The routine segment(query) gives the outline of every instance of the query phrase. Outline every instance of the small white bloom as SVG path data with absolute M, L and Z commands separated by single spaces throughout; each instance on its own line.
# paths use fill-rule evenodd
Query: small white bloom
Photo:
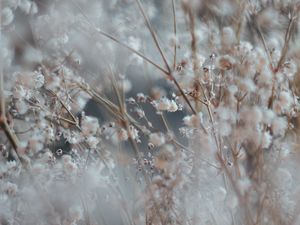
M 99 142 L 99 139 L 93 136 L 89 136 L 87 140 L 86 141 L 89 145 L 91 148 L 96 148 Z
M 230 27 L 224 27 L 222 30 L 222 43 L 224 47 L 229 47 L 234 44 L 235 44 L 236 40 L 236 38 L 234 30 Z
M 135 139 L 137 142 L 140 142 L 139 137 L 138 131 L 134 126 L 130 126 L 129 129 L 129 131 L 131 138 Z
M 157 106 L 156 106 L 159 111 L 167 111 L 169 109 L 170 105 L 170 100 L 166 98 L 163 98 L 159 100 L 157 104 Z
M 147 99 L 147 97 L 142 93 L 138 93 L 137 96 L 137 101 L 140 102 L 145 103 Z
M 132 88 L 132 84 L 130 80 L 128 79 L 123 79 L 119 81 L 118 80 L 118 85 L 120 89 L 124 91 L 126 93 L 128 93 Z
M 169 100 L 168 98 L 164 97 L 162 98 L 157 102 L 156 102 L 155 106 L 157 109 L 157 110 L 161 111 L 165 111 L 174 112 L 178 110 L 179 108 L 177 104 L 174 100 Z
M 8 195 L 11 196 L 15 195 L 17 193 L 18 189 L 17 185 L 10 182 L 8 182 L 4 184 L 2 188 L 2 191 Z
M 29 110 L 29 106 L 25 103 L 26 102 L 22 100 L 18 100 L 17 102 L 16 100 L 15 106 L 18 113 L 22 115 L 23 114 L 24 114 Z
M 198 127 L 201 125 L 199 124 L 203 122 L 203 115 L 201 111 L 198 115 L 185 116 L 183 119 L 184 124 L 189 127 Z
M 168 111 L 171 112 L 176 112 L 178 109 L 177 103 L 173 100 L 171 100 L 169 106 Z
M 156 146 L 158 147 L 164 144 L 166 140 L 165 141 L 165 136 L 161 133 L 151 133 L 149 136 L 149 143 L 151 143 Z
M 122 128 L 118 131 L 118 138 L 120 141 L 124 141 L 128 140 L 128 134 L 126 130 Z
M 64 168 L 65 172 L 70 173 L 75 173 L 77 170 L 77 166 L 74 162 L 70 161 L 69 161 L 65 163 L 64 164 Z
M 33 74 L 33 76 L 35 84 L 35 88 L 41 88 L 44 84 L 44 75 L 40 73 L 36 72 Z
M 280 91 L 279 100 L 280 104 L 283 109 L 288 110 L 292 104 L 293 102 L 293 97 L 290 92 L 286 91 L 282 91 L 281 93 Z
M 269 132 L 264 132 L 262 136 L 262 148 L 268 148 L 270 145 L 272 141 L 272 137 Z
M 62 159 L 64 163 L 68 163 L 72 161 L 72 157 L 69 155 L 66 154 L 62 156 Z
M 82 120 L 81 126 L 82 130 L 82 133 L 87 136 L 90 135 L 95 135 L 97 131 L 99 128 L 99 126 L 98 119 L 94 117 L 88 116 L 84 116 Z
M 17 99 L 26 99 L 30 98 L 30 92 L 21 85 L 18 85 L 14 88 L 13 93 L 13 97 Z
M 275 118 L 272 123 L 271 126 L 273 133 L 275 136 L 278 135 L 284 135 L 287 128 L 288 123 L 287 122 L 285 118 L 283 117 L 277 117 L 279 118 Z
M 12 10 L 8 7 L 4 8 L 1 12 L 1 21 L 4 26 L 7 26 L 8 25 L 13 21 L 14 17 Z

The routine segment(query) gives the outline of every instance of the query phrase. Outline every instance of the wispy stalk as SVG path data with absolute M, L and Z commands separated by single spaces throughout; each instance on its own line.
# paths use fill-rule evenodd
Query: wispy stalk
M 174 49 L 173 64 L 173 69 L 174 71 L 176 67 L 177 55 L 177 28 L 176 15 L 175 4 L 174 0 L 172 0 L 172 7 L 173 23 L 173 29 L 175 41 L 174 44 Z
M 157 36 L 153 28 L 152 27 L 150 22 L 140 1 L 141 0 L 135 0 L 141 13 L 143 17 L 147 27 L 151 35 L 156 47 L 160 54 L 162 59 L 163 59 L 165 65 L 167 69 L 168 73 L 171 73 L 171 70 L 166 58 L 165 53 L 163 51 L 157 38 Z
M 284 63 L 288 49 L 292 33 L 294 29 L 294 26 L 298 17 L 292 14 L 290 17 L 288 27 L 285 34 L 285 38 L 284 45 L 281 52 L 281 56 L 279 60 L 277 65 L 276 70 L 279 70 L 282 64 Z
M 6 114 L 6 108 L 4 90 L 4 80 L 2 62 L 2 55 L 1 53 L 0 66 L 0 126 L 2 130 L 3 130 L 13 149 L 11 152 L 12 155 L 21 162 L 21 158 L 18 153 L 19 145 L 19 141 L 17 137 L 9 125 L 8 122 Z

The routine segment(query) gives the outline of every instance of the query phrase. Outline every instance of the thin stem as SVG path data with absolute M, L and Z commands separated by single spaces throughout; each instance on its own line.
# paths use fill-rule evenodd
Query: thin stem
M 292 15 L 289 21 L 288 27 L 286 32 L 285 37 L 284 47 L 283 47 L 281 52 L 281 56 L 279 60 L 277 65 L 276 70 L 279 70 L 284 61 L 285 60 L 288 49 L 289 44 L 291 36 L 294 26 L 295 22 L 297 17 L 296 17 Z
M 191 104 L 191 103 L 187 97 L 183 90 L 179 84 L 176 79 L 173 79 L 173 81 L 175 85 L 184 99 L 185 101 L 188 105 L 192 112 L 192 113 L 196 115 L 197 113 L 196 111 Z
M 164 53 L 159 43 L 155 32 L 151 25 L 151 24 L 148 18 L 140 1 L 141 0 L 135 0 L 144 19 L 147 27 L 157 48 L 163 60 L 168 72 L 170 73 L 171 71 L 170 67 L 168 63 Z
M 72 118 L 73 122 L 72 124 L 78 126 L 79 128 L 78 124 L 78 121 L 71 111 L 70 111 L 66 105 L 59 97 L 56 93 L 49 89 L 46 90 L 48 91 L 53 95 L 56 97 L 63 107 L 67 112 L 70 116 Z
M 183 3 L 182 8 L 183 6 L 183 9 L 188 16 L 189 20 L 189 27 L 191 38 L 191 46 L 192 54 L 193 66 L 193 70 L 195 74 L 196 75 L 199 69 L 197 55 L 197 39 L 195 33 L 195 20 L 193 12 L 189 3 Z
M 173 28 L 175 41 L 174 44 L 174 49 L 173 64 L 173 69 L 174 71 L 176 67 L 177 47 L 177 34 L 176 15 L 175 4 L 174 0 L 172 0 L 172 6 L 173 22 Z
M 5 100 L 4 93 L 4 86 L 3 88 L 4 83 L 3 70 L 2 64 L 2 60 L 0 59 L 1 62 L 0 63 L 0 87 L 0 126 L 1 128 L 4 132 L 7 138 L 11 144 L 14 150 L 14 152 L 11 152 L 13 156 L 21 162 L 22 162 L 20 157 L 18 153 L 19 143 L 19 141 L 17 137 L 10 127 L 7 121 L 6 112 Z M 2 59 L 2 54 L 1 57 Z
M 250 16 L 252 17 L 248 17 L 248 21 L 252 24 L 262 43 L 266 54 L 272 71 L 274 72 L 274 66 L 272 62 L 272 58 L 269 51 L 263 34 L 259 25 L 256 21 L 254 17 L 255 16 Z

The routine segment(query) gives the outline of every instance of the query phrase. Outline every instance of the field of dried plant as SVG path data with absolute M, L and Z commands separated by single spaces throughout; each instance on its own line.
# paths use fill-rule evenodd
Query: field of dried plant
M 0 225 L 246 225 L 300 225 L 300 140 L 300 104 L 300 47 L 299 20 L 300 2 L 295 0 L 1 0 L 0 65 Z

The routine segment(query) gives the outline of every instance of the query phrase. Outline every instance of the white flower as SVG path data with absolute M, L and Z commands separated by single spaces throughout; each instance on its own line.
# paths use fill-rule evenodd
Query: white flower
M 26 14 L 29 14 L 31 9 L 31 2 L 27 0 L 21 0 L 19 6 L 22 11 Z
M 244 108 L 240 114 L 240 119 L 247 123 L 247 125 L 254 126 L 255 126 L 262 121 L 263 118 L 262 109 L 256 106 L 255 107 L 249 108 Z
M 272 137 L 269 132 L 264 132 L 262 136 L 262 148 L 268 148 L 272 142 Z
M 135 139 L 137 142 L 140 142 L 139 137 L 138 131 L 134 126 L 130 126 L 129 129 L 129 131 L 131 138 Z
M 283 117 L 277 117 L 279 118 L 275 118 L 272 123 L 271 126 L 273 133 L 275 136 L 278 135 L 284 135 L 287 128 L 288 123 L 287 122 L 285 118 Z
M 126 130 L 122 128 L 118 131 L 117 135 L 118 133 L 118 138 L 120 141 L 124 141 L 128 140 L 128 134 Z
M 75 163 L 71 161 L 68 161 L 64 163 L 64 168 L 65 172 L 69 173 L 73 173 L 77 172 L 77 168 L 78 168 L 76 164 Z
M 138 93 L 137 96 L 137 101 L 140 102 L 145 103 L 147 99 L 145 95 L 142 93 Z
M 199 124 L 203 122 L 203 115 L 201 111 L 198 115 L 185 116 L 183 119 L 184 124 L 189 127 L 198 127 L 201 125 Z
M 1 21 L 4 26 L 7 26 L 8 25 L 13 21 L 14 17 L 12 10 L 8 7 L 4 8 L 1 12 Z
M 178 110 L 178 106 L 176 102 L 174 100 L 170 100 L 167 98 L 164 97 L 162 98 L 157 102 L 156 101 L 156 106 L 157 110 L 161 111 L 165 111 L 174 112 Z
M 18 113 L 22 115 L 23 114 L 27 113 L 28 109 L 29 111 L 29 106 L 25 103 L 26 102 L 22 100 L 18 100 L 17 102 L 16 100 L 15 106 Z
M 236 40 L 236 38 L 234 30 L 230 27 L 224 27 L 222 30 L 222 43 L 224 46 L 225 47 L 229 47 L 234 44 L 235 44 Z
M 275 116 L 276 116 L 274 111 L 269 109 L 264 109 L 263 112 L 263 121 L 266 125 L 270 126 Z
M 41 88 L 44 84 L 44 75 L 40 73 L 36 72 L 33 74 L 34 84 L 35 88 Z
M 95 135 L 99 127 L 98 119 L 94 117 L 88 116 L 83 116 L 81 126 L 82 132 L 85 136 L 94 135 Z
M 281 93 L 280 91 L 279 99 L 280 105 L 282 108 L 283 109 L 288 110 L 292 104 L 293 102 L 293 97 L 290 92 L 286 91 L 282 91 Z
M 118 85 L 120 89 L 124 91 L 126 93 L 128 93 L 132 88 L 132 84 L 130 80 L 128 79 L 123 79 L 119 81 L 118 80 Z
M 178 110 L 178 106 L 176 102 L 173 100 L 171 100 L 169 106 L 168 111 L 171 112 L 176 112 Z
M 62 159 L 64 163 L 68 163 L 72 161 L 72 157 L 69 155 L 66 154 L 62 156 Z
M 151 143 L 156 146 L 158 147 L 164 144 L 166 140 L 165 141 L 165 136 L 161 133 L 151 133 L 149 136 L 149 143 Z
M 10 182 L 8 182 L 4 184 L 2 188 L 2 191 L 8 195 L 11 196 L 16 194 L 18 190 L 18 189 L 17 185 Z
M 166 98 L 163 98 L 159 100 L 156 107 L 159 111 L 165 111 L 169 109 L 170 105 L 170 100 Z
M 26 89 L 21 85 L 16 85 L 16 86 L 13 91 L 13 97 L 17 99 L 29 99 L 30 97 L 30 91 Z
M 91 148 L 96 148 L 99 142 L 99 139 L 93 136 L 89 136 L 87 140 L 86 141 L 89 145 Z

